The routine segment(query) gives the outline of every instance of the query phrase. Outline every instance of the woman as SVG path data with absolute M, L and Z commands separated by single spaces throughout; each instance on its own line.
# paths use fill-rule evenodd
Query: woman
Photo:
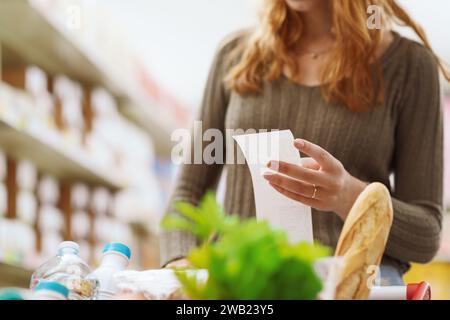
M 295 146 L 310 158 L 302 166 L 271 162 L 270 167 L 288 176 L 273 174 L 264 176 L 275 190 L 290 198 L 313 208 L 313 229 L 315 240 L 334 248 L 349 210 L 357 197 L 368 183 L 378 181 L 384 183 L 391 191 L 393 197 L 394 219 L 382 264 L 381 273 L 389 285 L 400 284 L 410 262 L 424 263 L 431 260 L 439 248 L 442 214 L 442 122 L 438 66 L 450 78 L 432 51 L 422 30 L 394 0 L 268 0 L 259 29 L 235 36 L 225 42 L 216 55 L 207 84 L 200 115 L 204 129 L 290 129 L 297 138 Z M 227 168 L 225 211 L 247 217 L 256 215 L 251 177 L 247 165 L 229 164 Z M 184 200 L 196 204 L 206 191 L 216 187 L 223 164 L 184 165 L 172 200 Z M 170 267 L 186 264 L 183 258 L 196 242 L 189 235 L 172 231 L 162 236 L 162 263 Z M 388 28 L 393 20 L 405 23 L 420 37 L 423 45 L 403 38 Z M 376 15 L 379 8 L 384 12 L 377 29 L 377 17 L 368 16 L 368 7 Z M 373 18 L 375 28 L 368 28 L 367 18 Z M 390 184 L 390 174 L 394 173 L 394 184 Z

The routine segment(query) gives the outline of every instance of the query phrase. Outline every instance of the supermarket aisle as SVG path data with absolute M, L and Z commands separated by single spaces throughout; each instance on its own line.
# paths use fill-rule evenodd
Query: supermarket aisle
M 126 243 L 132 251 L 131 269 L 146 269 L 159 267 L 159 221 L 167 202 L 177 168 L 170 160 L 172 144 L 170 137 L 174 129 L 188 127 L 200 102 L 211 61 L 220 40 L 232 31 L 254 25 L 256 21 L 258 0 L 133 1 L 113 0 L 78 1 L 74 0 L 0 0 L 0 286 L 28 286 L 31 271 L 54 254 L 59 243 L 64 240 L 73 240 L 80 244 L 80 256 L 92 265 L 98 265 L 103 246 L 112 240 Z M 439 0 L 429 11 L 420 0 L 402 0 L 425 27 L 438 53 L 446 60 L 450 60 L 450 48 L 443 25 L 448 22 L 448 15 L 438 14 L 450 10 L 450 3 L 446 0 Z M 410 283 L 428 278 L 444 297 L 450 281 L 443 279 L 450 269 L 449 212 L 444 221 L 445 230 L 442 248 L 434 262 L 428 266 L 415 266 L 407 276 Z M 446 124 L 446 182 L 450 182 L 450 117 L 450 86 L 445 91 Z M 450 211 L 450 186 L 446 183 L 446 210 Z
M 182 121 L 181 104 L 163 96 L 163 89 L 148 88 L 147 74 L 136 65 L 134 53 L 127 47 L 122 46 L 114 28 L 104 28 L 114 23 L 105 15 L 91 16 L 84 14 L 92 8 L 93 2 L 75 7 L 61 1 L 19 1 L 0 2 L 0 42 L 1 54 L 0 119 L 0 286 L 9 285 L 27 286 L 30 271 L 54 254 L 61 240 L 74 240 L 79 243 L 81 257 L 92 264 L 97 263 L 104 244 L 113 241 L 126 242 L 134 253 L 133 268 L 158 266 L 158 245 L 156 233 L 160 214 L 164 205 L 165 186 L 170 176 L 170 164 L 165 160 L 170 150 L 170 131 Z M 83 28 L 77 29 L 76 13 L 83 13 Z M 155 113 L 156 108 L 164 108 L 164 100 L 168 106 L 165 112 Z

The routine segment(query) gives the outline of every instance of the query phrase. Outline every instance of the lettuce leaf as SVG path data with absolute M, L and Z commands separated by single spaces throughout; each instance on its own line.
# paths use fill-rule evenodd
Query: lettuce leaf
M 176 212 L 165 217 L 162 221 L 162 227 L 169 230 L 183 230 L 191 233 L 199 239 L 201 245 L 190 252 L 188 259 L 194 268 L 204 269 L 208 270 L 208 279 L 206 283 L 201 283 L 194 277 L 182 272 L 177 272 L 177 276 L 188 296 L 194 299 L 234 299 L 238 300 L 279 299 L 315 299 L 322 288 L 322 284 L 314 270 L 313 265 L 316 260 L 329 255 L 331 250 L 318 244 L 301 243 L 290 244 L 284 231 L 272 229 L 267 222 L 258 222 L 254 219 L 242 221 L 235 215 L 226 215 L 216 200 L 214 194 L 209 191 L 197 207 L 185 202 L 178 202 L 174 204 Z

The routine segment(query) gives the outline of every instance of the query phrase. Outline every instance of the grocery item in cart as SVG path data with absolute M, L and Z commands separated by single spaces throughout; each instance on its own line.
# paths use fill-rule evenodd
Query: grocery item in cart
M 195 269 L 178 270 L 168 269 L 153 269 L 155 270 L 135 271 L 130 270 L 119 272 L 114 276 L 117 287 L 119 290 L 119 299 L 129 299 L 162 300 L 169 300 L 188 299 L 183 294 L 181 290 L 181 285 L 176 275 L 177 272 L 184 273 L 190 276 L 195 276 L 199 282 L 206 282 L 208 275 L 208 271 L 204 269 L 195 270 Z
M 157 270 L 135 271 L 129 270 L 117 273 L 114 277 L 119 291 L 119 299 L 126 299 L 167 300 L 189 299 L 183 293 L 181 283 L 177 277 L 177 273 L 184 273 L 190 276 L 195 276 L 199 282 L 206 282 L 208 277 L 208 270 L 204 269 L 180 269 L 176 270 L 170 269 L 155 269 Z M 319 295 L 319 299 L 326 300 L 333 300 L 334 294 L 336 272 L 340 266 L 341 259 L 334 257 L 328 257 L 319 260 L 315 263 L 314 267 L 319 277 L 322 281 L 324 285 L 323 289 Z
M 25 289 L 19 288 L 6 288 L 0 290 L 0 301 L 7 300 L 11 301 L 12 300 L 29 300 L 33 299 L 31 297 L 32 295 L 30 291 Z
M 114 275 L 121 271 L 125 270 L 129 263 L 131 256 L 131 251 L 128 246 L 117 242 L 113 242 L 106 244 L 102 251 L 103 252 L 100 266 L 88 276 L 88 279 L 92 279 L 94 281 L 98 281 L 97 294 L 95 298 L 98 300 L 111 300 L 118 291 L 114 279 Z
M 69 295 L 69 291 L 66 286 L 58 282 L 54 281 L 41 280 L 36 286 L 34 290 L 33 300 L 67 300 Z
M 371 285 L 369 279 L 373 275 L 369 271 L 379 266 L 386 244 L 393 218 L 393 213 L 392 204 L 389 192 L 383 184 L 379 183 L 373 183 L 366 187 L 360 195 L 353 206 L 347 218 L 337 245 L 335 255 L 343 257 L 343 264 L 339 273 L 336 290 L 336 299 L 368 299 Z
M 405 286 L 376 286 L 372 288 L 370 293 L 369 300 L 431 300 L 431 288 L 428 283 L 424 281 L 420 283 L 412 283 Z
M 96 293 L 97 281 L 91 278 L 87 280 L 87 275 L 91 274 L 91 269 L 79 256 L 79 247 L 77 243 L 69 241 L 63 241 L 58 247 L 58 251 L 57 255 L 40 266 L 33 274 L 31 279 L 30 288 L 33 289 L 43 280 L 47 280 L 59 282 L 67 287 L 69 291 L 69 300 L 81 300 L 92 299 Z

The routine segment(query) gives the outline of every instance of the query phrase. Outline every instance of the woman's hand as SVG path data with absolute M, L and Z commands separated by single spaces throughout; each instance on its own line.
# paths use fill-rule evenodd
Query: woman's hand
M 267 171 L 263 176 L 269 183 L 276 190 L 287 197 L 322 211 L 332 211 L 337 213 L 344 221 L 359 194 L 363 191 L 367 184 L 357 179 L 348 173 L 340 162 L 324 149 L 319 146 L 307 141 L 300 139 L 296 139 L 293 144 L 297 149 L 312 158 L 303 159 L 302 165 L 297 165 L 279 161 L 270 161 L 267 167 L 282 174 Z

